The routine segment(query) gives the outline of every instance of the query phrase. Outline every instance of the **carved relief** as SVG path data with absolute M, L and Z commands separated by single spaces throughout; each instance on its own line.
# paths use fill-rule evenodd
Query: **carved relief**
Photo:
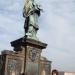
M 12 60 L 14 59 L 10 60 L 12 59 L 8 59 L 7 71 L 7 75 L 21 75 L 21 73 L 22 61 L 20 60 Z
M 34 48 L 33 49 L 29 51 L 29 57 L 32 62 L 36 61 L 39 57 L 40 55 L 38 51 Z
M 27 61 L 32 62 L 38 62 L 40 57 L 41 51 L 40 53 L 41 50 L 37 48 L 29 46 L 27 48 L 27 58 L 26 56 Z

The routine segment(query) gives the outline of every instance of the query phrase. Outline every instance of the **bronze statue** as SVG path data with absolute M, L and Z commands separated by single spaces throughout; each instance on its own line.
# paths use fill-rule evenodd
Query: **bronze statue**
M 28 37 L 33 39 L 34 37 L 36 40 L 36 35 L 38 28 L 39 30 L 38 22 L 38 18 L 40 15 L 40 11 L 43 10 L 39 7 L 41 6 L 34 2 L 36 1 L 33 0 L 26 0 L 25 3 L 23 11 L 23 16 L 26 18 L 24 28 L 25 28 L 25 32 Z

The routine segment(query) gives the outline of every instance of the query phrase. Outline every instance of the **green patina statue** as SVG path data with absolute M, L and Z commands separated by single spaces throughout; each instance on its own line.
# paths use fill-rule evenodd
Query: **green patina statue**
M 23 15 L 26 19 L 25 20 L 25 26 L 24 24 L 25 31 L 25 35 L 30 38 L 35 39 L 37 39 L 36 35 L 38 28 L 39 30 L 38 22 L 38 18 L 40 15 L 40 11 L 43 10 L 39 7 L 41 6 L 39 5 L 33 0 L 25 0 L 25 3 L 23 11 Z

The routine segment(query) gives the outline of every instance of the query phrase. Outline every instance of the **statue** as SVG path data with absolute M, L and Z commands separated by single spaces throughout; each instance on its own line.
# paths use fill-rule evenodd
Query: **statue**
M 36 38 L 37 29 L 38 31 L 39 29 L 38 22 L 38 18 L 40 15 L 40 11 L 43 9 L 41 9 L 39 4 L 38 6 L 38 4 L 33 1 L 35 0 L 26 0 L 23 11 L 23 16 L 26 18 L 24 28 L 25 28 L 25 32 L 26 34 L 25 35 L 30 38 Z

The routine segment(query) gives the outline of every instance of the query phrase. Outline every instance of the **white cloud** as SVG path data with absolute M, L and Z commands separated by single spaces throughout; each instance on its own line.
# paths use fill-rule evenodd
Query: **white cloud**
M 74 64 L 75 66 L 74 62 L 75 64 L 74 58 L 75 58 L 74 54 L 75 54 L 74 48 L 75 50 L 75 38 L 74 40 L 75 36 L 75 20 L 74 22 L 75 18 L 75 14 L 74 16 L 75 10 L 75 3 L 71 0 L 49 0 L 51 1 L 45 0 L 47 1 L 42 1 L 42 4 L 45 10 L 45 12 L 42 17 L 41 19 L 42 19 L 41 27 L 39 28 L 43 29 L 39 31 L 39 35 L 40 35 L 42 41 L 42 37 L 44 41 L 44 38 L 48 44 L 48 47 L 43 54 L 45 56 L 48 58 L 53 60 L 53 66 L 54 68 L 58 68 L 60 70 L 74 71 L 75 69 L 73 68 L 75 68 Z M 71 64 L 73 65 L 69 65 L 69 63 Z M 46 6 L 44 5 L 47 4 Z M 44 31 L 44 35 L 43 33 Z M 43 26 L 44 25 L 46 26 Z
M 21 7 L 22 9 L 22 5 L 20 8 L 21 1 L 20 3 L 20 0 L 14 1 L 16 0 L 11 1 L 7 1 L 3 0 L 2 1 L 0 0 L 0 50 L 5 49 L 12 49 L 10 45 L 10 42 L 14 40 L 15 39 L 20 38 L 18 37 L 23 36 L 24 33 L 23 32 L 22 27 L 23 29 L 23 24 L 24 20 L 21 16 L 20 18 L 20 14 L 22 17 L 22 12 L 19 12 L 21 10 L 22 11 Z

